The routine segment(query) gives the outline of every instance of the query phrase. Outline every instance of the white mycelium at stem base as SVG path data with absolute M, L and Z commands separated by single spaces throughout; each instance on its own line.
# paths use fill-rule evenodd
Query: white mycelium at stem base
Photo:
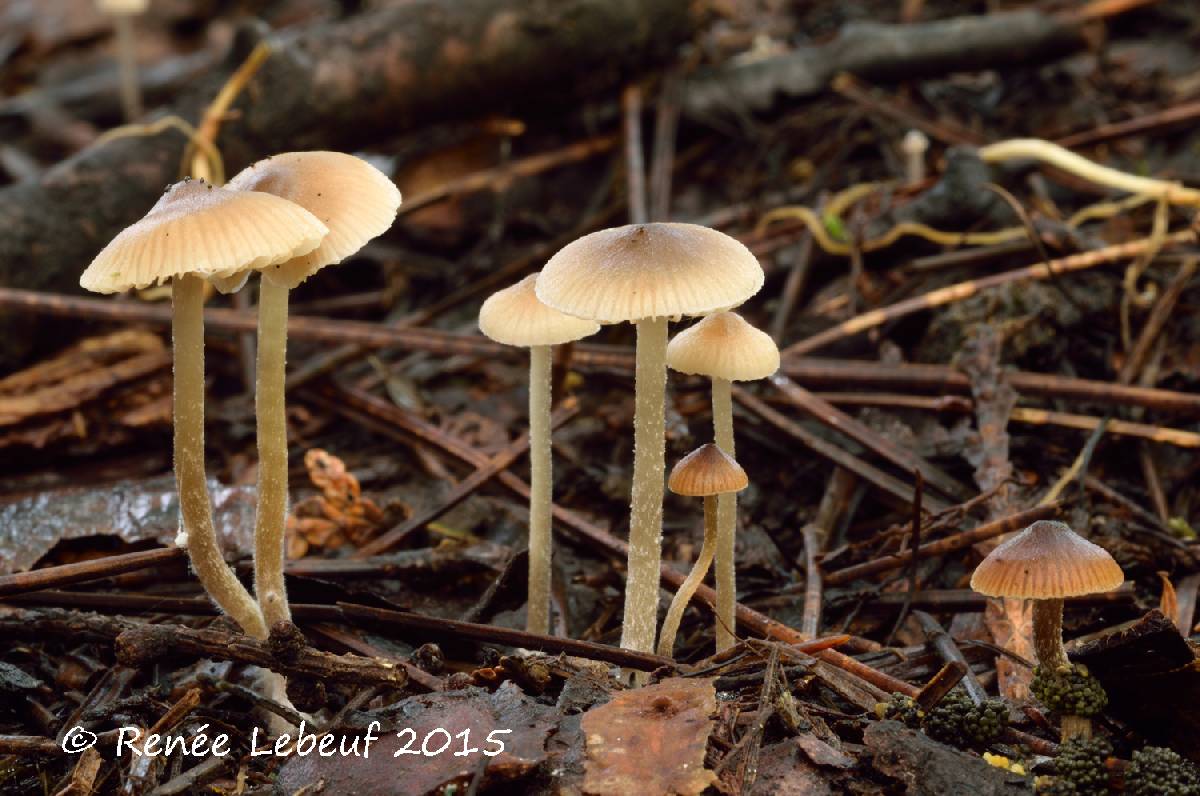
M 578 239 L 552 256 L 536 282 L 538 299 L 567 314 L 604 323 L 634 322 L 637 326 L 635 390 L 634 469 L 631 493 L 630 536 L 622 647 L 649 653 L 654 645 L 658 598 L 665 442 L 664 436 L 665 362 L 667 319 L 685 315 L 699 315 L 739 304 L 762 288 L 763 271 L 751 252 L 739 241 L 715 230 L 691 224 L 651 223 L 601 230 Z
M 117 235 L 91 263 L 80 279 L 81 286 L 93 292 L 114 293 L 173 280 L 173 334 L 175 350 L 174 406 L 175 420 L 175 467 L 181 507 L 181 524 L 194 570 L 214 602 L 235 619 L 246 633 L 264 639 L 267 630 L 260 611 L 223 559 L 213 523 L 204 467 L 204 401 L 203 280 L 229 275 L 240 270 L 282 262 L 315 248 L 329 230 L 311 213 L 278 197 L 241 193 L 211 186 L 202 180 L 186 180 L 170 187 L 145 217 Z
M 667 365 L 678 372 L 708 376 L 711 380 L 712 411 L 715 443 L 730 456 L 735 456 L 735 447 L 731 382 L 754 380 L 770 376 L 779 368 L 779 351 L 770 336 L 752 326 L 736 313 L 727 311 L 712 314 L 677 335 L 668 346 Z M 715 555 L 717 592 L 715 633 L 717 652 L 724 651 L 735 644 L 736 600 L 736 568 L 737 494 L 721 494 L 718 499 L 718 535 Z
M 257 604 L 226 563 L 218 546 L 206 481 L 204 459 L 204 365 L 203 280 L 193 275 L 182 275 L 173 280 L 174 410 L 174 461 L 181 516 L 192 566 L 205 589 L 223 611 L 232 617 L 247 634 L 259 639 L 267 638 L 267 629 Z
M 233 177 L 227 186 L 240 192 L 273 194 L 305 208 L 327 225 L 329 232 L 316 249 L 286 262 L 255 269 L 263 272 L 260 282 L 256 408 L 258 419 L 259 482 L 255 532 L 255 590 L 268 627 L 290 618 L 284 579 L 285 538 L 288 495 L 285 374 L 288 291 L 326 266 L 342 261 L 392 225 L 400 202 L 400 193 L 385 174 L 358 157 L 336 152 L 314 151 L 285 153 L 259 161 Z
M 490 296 L 480 308 L 479 324 L 481 331 L 490 338 L 503 344 L 530 348 L 529 388 L 530 492 L 528 603 L 526 630 L 547 635 L 550 629 L 550 604 L 552 549 L 551 526 L 552 491 L 551 416 L 552 346 L 573 341 L 593 334 L 600 328 L 597 323 L 566 315 L 541 303 L 535 294 L 536 273 Z

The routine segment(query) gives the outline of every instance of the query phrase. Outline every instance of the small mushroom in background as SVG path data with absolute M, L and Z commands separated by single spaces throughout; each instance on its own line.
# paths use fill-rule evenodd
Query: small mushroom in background
M 125 121 L 130 122 L 140 117 L 143 111 L 136 56 L 136 37 L 133 26 L 133 18 L 146 12 L 150 0 L 97 0 L 97 7 L 104 13 L 112 17 L 117 40 L 119 68 L 119 78 L 120 98 Z
M 598 323 L 564 314 L 547 306 L 538 300 L 535 291 L 537 275 L 533 274 L 514 285 L 496 292 L 483 303 L 479 315 L 479 327 L 487 337 L 503 344 L 530 348 L 529 391 L 529 420 L 530 494 L 528 604 L 526 628 L 529 632 L 546 634 L 550 631 L 552 469 L 551 442 L 551 396 L 552 346 L 574 341 L 596 333 L 600 327 Z
M 900 149 L 904 155 L 905 169 L 905 184 L 910 187 L 924 182 L 926 175 L 926 166 L 925 159 L 929 146 L 929 138 L 919 130 L 913 129 L 908 131 L 901 141 Z
M 569 244 L 551 258 L 537 279 L 536 294 L 542 302 L 566 314 L 603 323 L 634 322 L 637 330 L 635 380 L 634 457 L 626 591 L 621 647 L 648 653 L 654 648 L 661 559 L 662 513 L 665 467 L 664 412 L 668 321 L 683 315 L 701 315 L 740 304 L 761 289 L 765 275 L 755 256 L 738 240 L 707 227 L 680 223 L 649 223 L 623 226 L 594 232 Z
M 400 193 L 387 176 L 360 158 L 337 152 L 314 151 L 286 153 L 267 158 L 241 171 L 228 182 L 227 189 L 249 195 L 272 195 L 296 204 L 319 218 L 330 230 L 318 246 L 285 261 L 257 263 L 218 282 L 218 287 L 227 292 L 240 286 L 254 269 L 261 273 L 259 294 L 256 405 L 259 462 L 258 500 L 255 531 L 255 591 L 268 627 L 290 619 L 284 576 L 285 536 L 288 492 L 288 469 L 285 382 L 286 339 L 289 291 L 324 267 L 340 262 L 392 226 L 400 203 Z
M 672 601 L 663 624 L 658 644 L 658 655 L 672 658 L 675 639 L 684 612 L 696 590 L 704 578 L 713 560 L 718 538 L 718 496 L 734 494 L 748 487 L 748 477 L 739 464 L 716 444 L 708 443 L 680 460 L 673 469 L 668 480 L 668 488 L 678 495 L 704 497 L 704 536 L 701 549 L 693 568 L 678 590 Z M 720 626 L 719 616 L 716 625 Z
M 779 368 L 780 356 L 777 346 L 770 336 L 751 325 L 733 311 L 713 313 L 677 335 L 667 347 L 667 365 L 679 373 L 709 376 L 711 380 L 712 408 L 715 442 L 726 453 L 735 457 L 731 382 L 762 379 L 773 375 Z M 716 551 L 717 615 L 716 648 L 719 653 L 735 644 L 735 613 L 736 601 L 735 550 L 737 519 L 737 495 L 730 493 L 718 499 L 718 537 Z
M 1062 638 L 1063 598 L 1106 592 L 1118 588 L 1124 581 L 1123 571 L 1106 550 L 1082 538 L 1061 521 L 1037 521 L 995 548 L 977 567 L 971 578 L 971 589 L 988 596 L 1033 600 L 1033 637 L 1038 664 L 1032 689 L 1044 704 L 1062 715 L 1061 738 L 1091 737 L 1091 716 L 1103 710 L 1107 700 L 1102 688 L 1082 667 L 1072 665 L 1067 657 Z
M 204 345 L 203 321 L 204 281 L 249 268 L 284 262 L 316 248 L 329 230 L 304 208 L 274 196 L 216 188 L 201 180 L 185 180 L 170 187 L 145 217 L 117 235 L 95 258 L 80 278 L 81 287 L 96 293 L 116 293 L 172 281 L 174 368 L 174 462 L 180 505 L 182 532 L 194 570 L 208 594 L 248 635 L 265 640 L 268 630 L 257 604 L 226 563 L 217 542 L 204 467 Z

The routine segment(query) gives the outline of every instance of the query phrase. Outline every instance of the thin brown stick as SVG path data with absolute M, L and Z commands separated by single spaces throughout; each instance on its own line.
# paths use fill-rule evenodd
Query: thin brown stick
M 926 481 L 947 495 L 964 501 L 971 495 L 966 487 L 922 457 L 908 449 L 896 444 L 795 383 L 785 375 L 777 373 L 769 378 L 769 382 L 794 405 L 809 413 L 825 425 L 850 437 L 885 459 L 906 470 L 920 472 Z
M 625 144 L 625 168 L 630 224 L 642 224 L 648 220 L 645 174 L 645 161 L 643 151 L 641 115 L 642 111 L 642 89 L 636 82 L 625 87 L 621 95 L 621 103 Z
M 976 705 L 981 704 L 987 697 L 987 693 L 971 671 L 963 654 L 949 634 L 931 615 L 924 611 L 917 610 L 912 613 L 925 633 L 927 638 L 944 662 L 960 664 L 963 668 L 962 681 L 966 691 Z
M 898 479 L 884 472 L 791 421 L 756 397 L 735 385 L 732 389 L 733 396 L 738 402 L 776 428 L 838 465 L 850 471 L 907 504 L 912 502 L 913 490 Z M 930 498 L 928 502 L 934 511 L 944 510 L 948 506 L 942 501 Z
M 186 560 L 186 551 L 181 548 L 166 548 L 116 555 L 98 559 L 50 567 L 31 571 L 0 576 L 0 597 L 68 585 L 167 564 L 172 564 Z
M 1186 229 L 1167 236 L 1161 243 L 1149 237 L 1073 255 L 977 279 L 965 281 L 910 298 L 885 307 L 862 313 L 829 329 L 792 345 L 781 353 L 787 358 L 805 355 L 834 342 L 921 311 L 931 309 L 968 298 L 984 290 L 1026 280 L 1040 280 L 1063 274 L 1089 269 L 1118 260 L 1134 257 L 1153 250 L 1164 250 L 1197 241 L 1197 234 L 1194 230 Z
M 365 558 L 383 553 L 397 544 L 408 535 L 444 515 L 505 469 L 528 451 L 530 442 L 528 433 L 522 435 L 488 460 L 487 464 L 478 468 L 454 487 L 449 494 L 435 505 L 419 513 L 364 545 L 354 553 L 353 558 Z M 556 429 L 578 414 L 579 406 L 576 400 L 568 398 L 551 414 L 550 429 Z
M 903 567 L 915 557 L 926 558 L 963 549 L 981 541 L 1027 526 L 1036 521 L 1054 518 L 1060 510 L 1057 504 L 1037 507 L 1005 517 L 924 545 L 916 549 L 885 556 L 825 574 L 825 584 L 838 585 L 871 575 Z

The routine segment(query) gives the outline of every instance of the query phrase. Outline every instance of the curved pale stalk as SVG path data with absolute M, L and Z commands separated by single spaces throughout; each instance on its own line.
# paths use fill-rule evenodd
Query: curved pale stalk
M 717 597 L 716 606 L 716 650 L 720 652 L 732 647 L 735 642 L 736 575 L 735 560 L 737 493 L 727 493 L 718 496 L 717 518 L 716 563 L 715 568 Z M 712 378 L 712 408 L 715 442 L 729 457 L 735 457 L 731 387 L 731 383 L 728 379 Z
M 174 448 L 175 470 L 182 522 L 192 566 L 205 589 L 221 609 L 235 620 L 245 633 L 258 639 L 266 639 L 266 625 L 258 606 L 223 558 L 217 539 L 211 511 L 204 466 L 204 391 L 203 281 L 194 275 L 183 275 L 173 279 L 174 413 Z
M 136 38 L 133 27 L 133 14 L 121 13 L 113 16 L 118 48 L 120 93 L 122 109 L 127 122 L 132 122 L 141 117 L 143 110 L 136 58 Z
M 679 588 L 670 605 L 662 628 L 658 645 L 658 655 L 665 657 L 673 657 L 673 647 L 683 614 L 697 588 L 703 581 L 713 560 L 718 536 L 717 496 L 705 496 L 704 501 L 704 536 L 700 553 L 691 571 Z
M 288 491 L 288 474 L 285 390 L 286 339 L 289 289 L 263 277 L 260 281 L 256 402 L 258 456 L 258 496 L 255 527 L 255 591 L 268 628 L 281 621 L 291 620 L 284 578 L 285 537 Z
M 530 350 L 529 400 L 530 458 L 531 473 L 530 490 L 528 555 L 529 559 L 528 600 L 526 630 L 534 633 L 549 634 L 552 546 L 551 530 L 552 468 L 550 420 L 551 414 L 551 346 L 532 346 Z
M 666 381 L 667 320 L 662 318 L 640 320 L 636 324 L 637 332 L 635 378 L 634 457 L 626 589 L 621 647 L 642 652 L 651 652 L 655 641 L 661 556 L 662 514 L 665 466 L 664 409 Z

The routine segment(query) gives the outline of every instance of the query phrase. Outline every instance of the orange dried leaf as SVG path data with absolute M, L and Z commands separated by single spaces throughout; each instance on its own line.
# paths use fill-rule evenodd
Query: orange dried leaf
M 1187 628 L 1182 626 L 1178 608 L 1178 599 L 1176 591 L 1168 575 L 1164 570 L 1156 572 L 1162 581 L 1162 592 L 1160 600 L 1160 612 L 1187 633 Z
M 701 793 L 718 778 L 704 766 L 707 744 L 713 725 L 712 715 L 716 709 L 715 688 L 711 679 L 672 678 L 655 685 L 623 692 L 606 704 L 589 710 L 581 719 L 587 750 L 584 792 L 599 796 L 641 793 L 692 795 Z

